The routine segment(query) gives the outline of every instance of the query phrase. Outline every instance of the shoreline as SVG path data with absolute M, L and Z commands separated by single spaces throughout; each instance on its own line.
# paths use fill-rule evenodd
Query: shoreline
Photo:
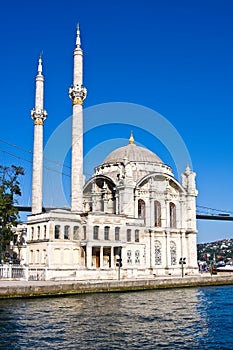
M 233 285 L 233 274 L 215 275 L 209 275 L 194 276 L 176 277 L 156 277 L 153 279 L 142 279 L 120 280 L 99 280 L 77 281 L 38 281 L 0 280 L 0 299 L 13 298 L 52 297 L 91 293 L 124 292 L 150 290 L 162 289 L 183 288 L 228 285 Z

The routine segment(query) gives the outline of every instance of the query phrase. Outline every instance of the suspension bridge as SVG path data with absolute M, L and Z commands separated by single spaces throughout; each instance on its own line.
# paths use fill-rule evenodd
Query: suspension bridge
M 208 220 L 218 220 L 229 221 L 233 221 L 233 212 L 229 211 L 221 210 L 210 208 L 203 206 L 197 206 L 197 212 L 196 217 L 197 219 Z
M 221 210 L 210 208 L 203 206 L 197 206 L 197 212 L 196 217 L 197 219 L 206 220 L 216 220 L 229 221 L 233 221 L 233 212 L 229 211 Z M 25 206 L 19 205 L 15 207 L 17 208 L 19 212 L 31 212 L 31 207 L 29 206 Z M 56 208 L 48 207 L 43 207 L 43 212 L 45 212 Z
M 199 220 L 206 220 L 229 221 L 233 221 L 233 212 L 228 210 L 217 209 L 211 208 L 204 206 L 197 206 L 196 217 Z M 33 152 L 5 140 L 0 139 L 0 144 L 7 146 L 7 148 L 3 149 L 0 146 L 0 152 L 7 155 L 7 157 L 12 157 L 17 158 L 20 162 L 32 164 L 32 153 Z M 15 205 L 19 212 L 26 212 L 31 213 L 31 206 L 27 205 Z M 44 212 L 56 208 L 48 207 L 43 207 Z M 70 170 L 70 166 L 62 164 L 63 169 Z M 69 177 L 71 176 L 63 171 L 62 174 Z M 58 164 L 58 163 L 52 160 L 47 160 L 53 163 Z M 57 169 L 49 169 L 49 170 L 57 172 Z M 26 156 L 22 156 L 22 153 L 26 153 Z M 61 165 L 59 162 L 59 167 Z M 13 147 L 13 152 L 12 150 Z

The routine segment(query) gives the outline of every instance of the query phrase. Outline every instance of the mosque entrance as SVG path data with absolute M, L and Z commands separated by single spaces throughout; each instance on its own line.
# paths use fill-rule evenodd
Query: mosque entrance
M 109 247 L 104 247 L 103 250 L 103 267 L 106 268 L 110 268 L 111 266 L 111 248 Z
M 100 247 L 93 247 L 92 250 L 92 263 L 93 267 L 98 268 L 100 268 Z

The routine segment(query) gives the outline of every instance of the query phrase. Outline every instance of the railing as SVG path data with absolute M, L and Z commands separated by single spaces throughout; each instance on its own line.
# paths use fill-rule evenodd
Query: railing
M 32 281 L 45 280 L 46 274 L 46 269 L 44 268 L 29 268 L 28 271 L 28 280 Z
M 25 268 L 19 265 L 5 264 L 4 265 L 0 265 L 0 279 L 25 279 L 26 275 L 25 272 Z
M 9 264 L 2 264 L 4 265 L 0 265 L 0 280 L 3 279 L 7 280 L 12 279 L 17 279 L 28 280 L 32 281 L 45 280 L 46 278 L 46 268 L 41 267 L 29 268 L 26 266 L 15 265 Z

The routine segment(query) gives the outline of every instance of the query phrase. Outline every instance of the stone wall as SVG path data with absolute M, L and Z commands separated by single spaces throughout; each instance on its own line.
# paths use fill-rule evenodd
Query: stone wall
M 61 282 L 61 281 L 54 282 L 50 281 L 32 281 L 28 282 L 22 281 L 1 281 L 0 286 L 0 298 L 32 297 L 68 295 L 84 293 L 105 292 L 137 291 L 162 289 L 205 286 L 232 285 L 233 283 L 233 275 L 215 276 L 200 276 L 196 277 L 174 278 L 169 277 L 167 278 L 159 278 L 143 280 L 137 280 L 101 281 L 83 281 L 79 282 L 65 281 Z

